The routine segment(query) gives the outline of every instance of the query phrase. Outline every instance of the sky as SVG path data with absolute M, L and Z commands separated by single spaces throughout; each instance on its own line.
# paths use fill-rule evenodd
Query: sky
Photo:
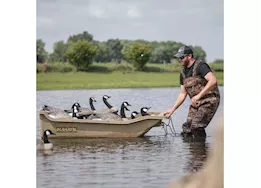
M 187 45 L 197 45 L 202 47 L 207 52 L 207 61 L 213 61 L 220 58 L 223 59 L 224 41 L 224 11 L 223 0 L 37 0 L 37 38 L 41 39 L 45 42 L 47 51 L 52 52 L 54 43 L 61 40 L 66 41 L 70 35 L 77 34 L 87 31 L 92 34 L 95 40 L 104 41 L 117 38 L 122 39 L 132 39 L 130 40 L 143 39 L 149 41 L 172 41 L 181 42 Z

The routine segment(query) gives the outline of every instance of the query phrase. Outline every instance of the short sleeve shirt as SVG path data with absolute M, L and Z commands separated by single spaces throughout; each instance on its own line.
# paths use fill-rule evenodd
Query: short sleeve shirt
M 200 75 L 203 79 L 207 73 L 212 72 L 208 64 L 204 62 L 200 62 L 196 70 L 196 75 Z M 193 70 L 195 62 L 194 62 L 192 66 L 188 68 L 185 68 L 185 78 L 191 77 L 193 73 Z M 183 85 L 183 77 L 181 73 L 180 74 L 180 85 Z

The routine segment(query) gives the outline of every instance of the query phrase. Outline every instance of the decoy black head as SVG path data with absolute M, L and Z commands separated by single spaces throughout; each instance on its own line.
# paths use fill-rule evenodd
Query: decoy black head
M 134 119 L 139 113 L 137 111 L 133 111 L 131 114 L 131 119 Z
M 127 101 L 125 101 L 121 104 L 123 105 L 125 110 L 130 111 L 130 110 L 126 107 L 131 106 Z
M 151 107 L 142 107 L 141 110 L 141 114 L 142 116 L 149 115 L 147 112 Z
M 81 105 L 77 102 L 76 102 L 72 105 L 71 109 L 72 108 L 73 110 L 74 106 L 81 107 Z
M 55 133 L 54 133 L 49 129 L 48 129 L 44 131 L 44 134 L 48 135 L 46 136 L 51 135 L 55 135 Z
M 104 99 L 108 99 L 112 97 L 111 96 L 105 95 L 103 97 Z
M 42 110 L 47 110 L 48 106 L 46 105 L 45 104 L 42 108 Z
M 94 98 L 95 97 L 90 97 L 90 101 L 97 102 Z
M 52 131 L 48 129 L 44 131 L 42 139 L 43 139 L 44 143 L 49 143 L 48 138 L 49 135 L 54 135 L 56 134 L 52 132 Z

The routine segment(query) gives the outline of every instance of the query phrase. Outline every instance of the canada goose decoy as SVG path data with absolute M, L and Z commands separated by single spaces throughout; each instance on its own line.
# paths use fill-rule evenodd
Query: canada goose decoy
M 51 118 L 67 118 L 72 117 L 63 110 L 62 109 L 46 105 L 44 105 L 42 109 L 44 111 L 46 111 Z
M 78 102 L 75 102 L 70 109 L 65 109 L 64 111 L 70 115 L 72 116 L 73 108 L 74 106 L 78 106 L 78 108 L 79 110 L 81 106 L 80 105 Z
M 109 109 L 113 111 L 113 113 L 117 114 L 118 113 L 118 109 L 115 107 L 114 107 L 110 104 L 109 103 L 107 100 L 110 98 L 111 98 L 111 96 L 105 95 L 103 97 L 103 101 L 108 108 Z
M 114 113 L 115 111 L 115 109 L 114 108 L 110 109 L 106 108 L 107 109 L 96 109 L 93 104 L 93 102 L 97 102 L 92 96 L 90 99 L 90 103 L 91 109 L 95 114 L 100 113 Z
M 129 108 L 128 110 L 127 106 L 131 106 L 128 102 L 124 101 L 126 102 L 123 102 L 121 106 L 120 115 L 110 112 L 102 113 L 95 113 L 95 114 L 88 117 L 88 119 L 95 120 L 105 120 L 109 121 L 116 120 L 121 121 L 126 119 L 125 110 L 129 111 Z
M 120 114 L 121 118 L 126 119 L 127 119 L 125 114 L 125 110 L 130 111 L 130 110 L 126 107 L 131 106 L 127 101 L 124 101 L 121 106 Z
M 141 115 L 143 116 L 150 115 L 146 112 L 152 107 L 142 107 L 140 111 L 141 111 Z
M 73 104 L 70 110 L 63 110 L 66 112 L 71 116 L 73 117 L 77 117 L 77 119 L 87 119 L 87 117 L 93 113 L 90 109 L 86 108 L 82 108 L 80 104 L 77 102 Z M 84 113 L 81 113 L 82 112 Z
M 42 137 L 42 142 L 37 145 L 37 150 L 49 150 L 53 149 L 53 144 L 49 142 L 48 137 L 50 135 L 55 135 L 55 132 L 54 134 L 51 130 L 47 129 L 49 130 L 45 130 Z
M 133 111 L 131 114 L 131 119 L 135 119 L 136 117 L 139 113 L 137 111 Z
M 77 114 L 75 114 L 79 111 L 77 106 L 75 104 L 73 107 L 73 111 L 72 116 L 71 116 L 63 110 L 59 108 L 54 107 L 46 105 L 44 105 L 42 109 L 42 110 L 46 111 L 51 118 L 77 118 Z

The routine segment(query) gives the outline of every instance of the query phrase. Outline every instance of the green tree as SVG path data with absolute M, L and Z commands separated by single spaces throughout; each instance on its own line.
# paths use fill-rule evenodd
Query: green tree
M 108 56 L 109 53 L 108 50 L 107 46 L 105 42 L 99 42 L 95 45 L 97 46 L 98 52 L 94 59 L 94 61 L 99 62 L 107 62 L 111 60 Z
M 152 46 L 150 43 L 146 42 L 133 42 L 135 43 L 131 44 L 129 48 L 124 48 L 122 51 L 122 52 L 127 60 L 131 63 L 132 63 L 136 70 L 143 70 L 144 67 L 148 61 L 151 55 L 152 50 Z
M 36 52 L 37 50 L 37 58 L 36 56 L 37 60 L 37 63 L 44 63 L 46 60 L 48 56 L 48 54 L 45 50 L 45 43 L 41 40 L 43 39 L 37 39 L 36 43 L 37 43 L 36 47 L 37 46 Z
M 199 46 L 193 46 L 195 47 L 191 46 L 190 47 L 192 48 L 193 52 L 193 57 L 197 59 L 202 59 L 200 60 L 206 61 L 206 52 Z
M 122 58 L 122 52 L 121 52 L 123 48 L 123 46 L 120 41 L 119 39 L 109 39 L 106 43 L 108 50 L 108 55 L 110 59 L 110 60 L 114 60 L 118 63 L 120 63 L 120 62 Z
M 86 31 L 85 31 L 82 33 L 70 36 L 69 37 L 67 42 L 76 42 L 80 40 L 85 40 L 91 42 L 93 41 L 93 35 L 89 33 Z
M 75 66 L 76 66 L 78 72 L 79 71 L 83 71 L 87 70 L 88 66 L 91 64 L 94 57 L 98 52 L 98 50 L 96 46 L 87 41 L 83 41 L 79 40 L 78 42 L 72 43 L 69 44 L 69 48 L 66 54 L 70 63 Z
M 50 60 L 54 62 L 55 61 L 62 62 L 66 62 L 67 60 L 66 53 L 68 48 L 68 44 L 63 42 L 64 41 L 57 41 L 59 42 L 55 42 L 53 46 L 53 52 L 54 53 L 50 54 Z

